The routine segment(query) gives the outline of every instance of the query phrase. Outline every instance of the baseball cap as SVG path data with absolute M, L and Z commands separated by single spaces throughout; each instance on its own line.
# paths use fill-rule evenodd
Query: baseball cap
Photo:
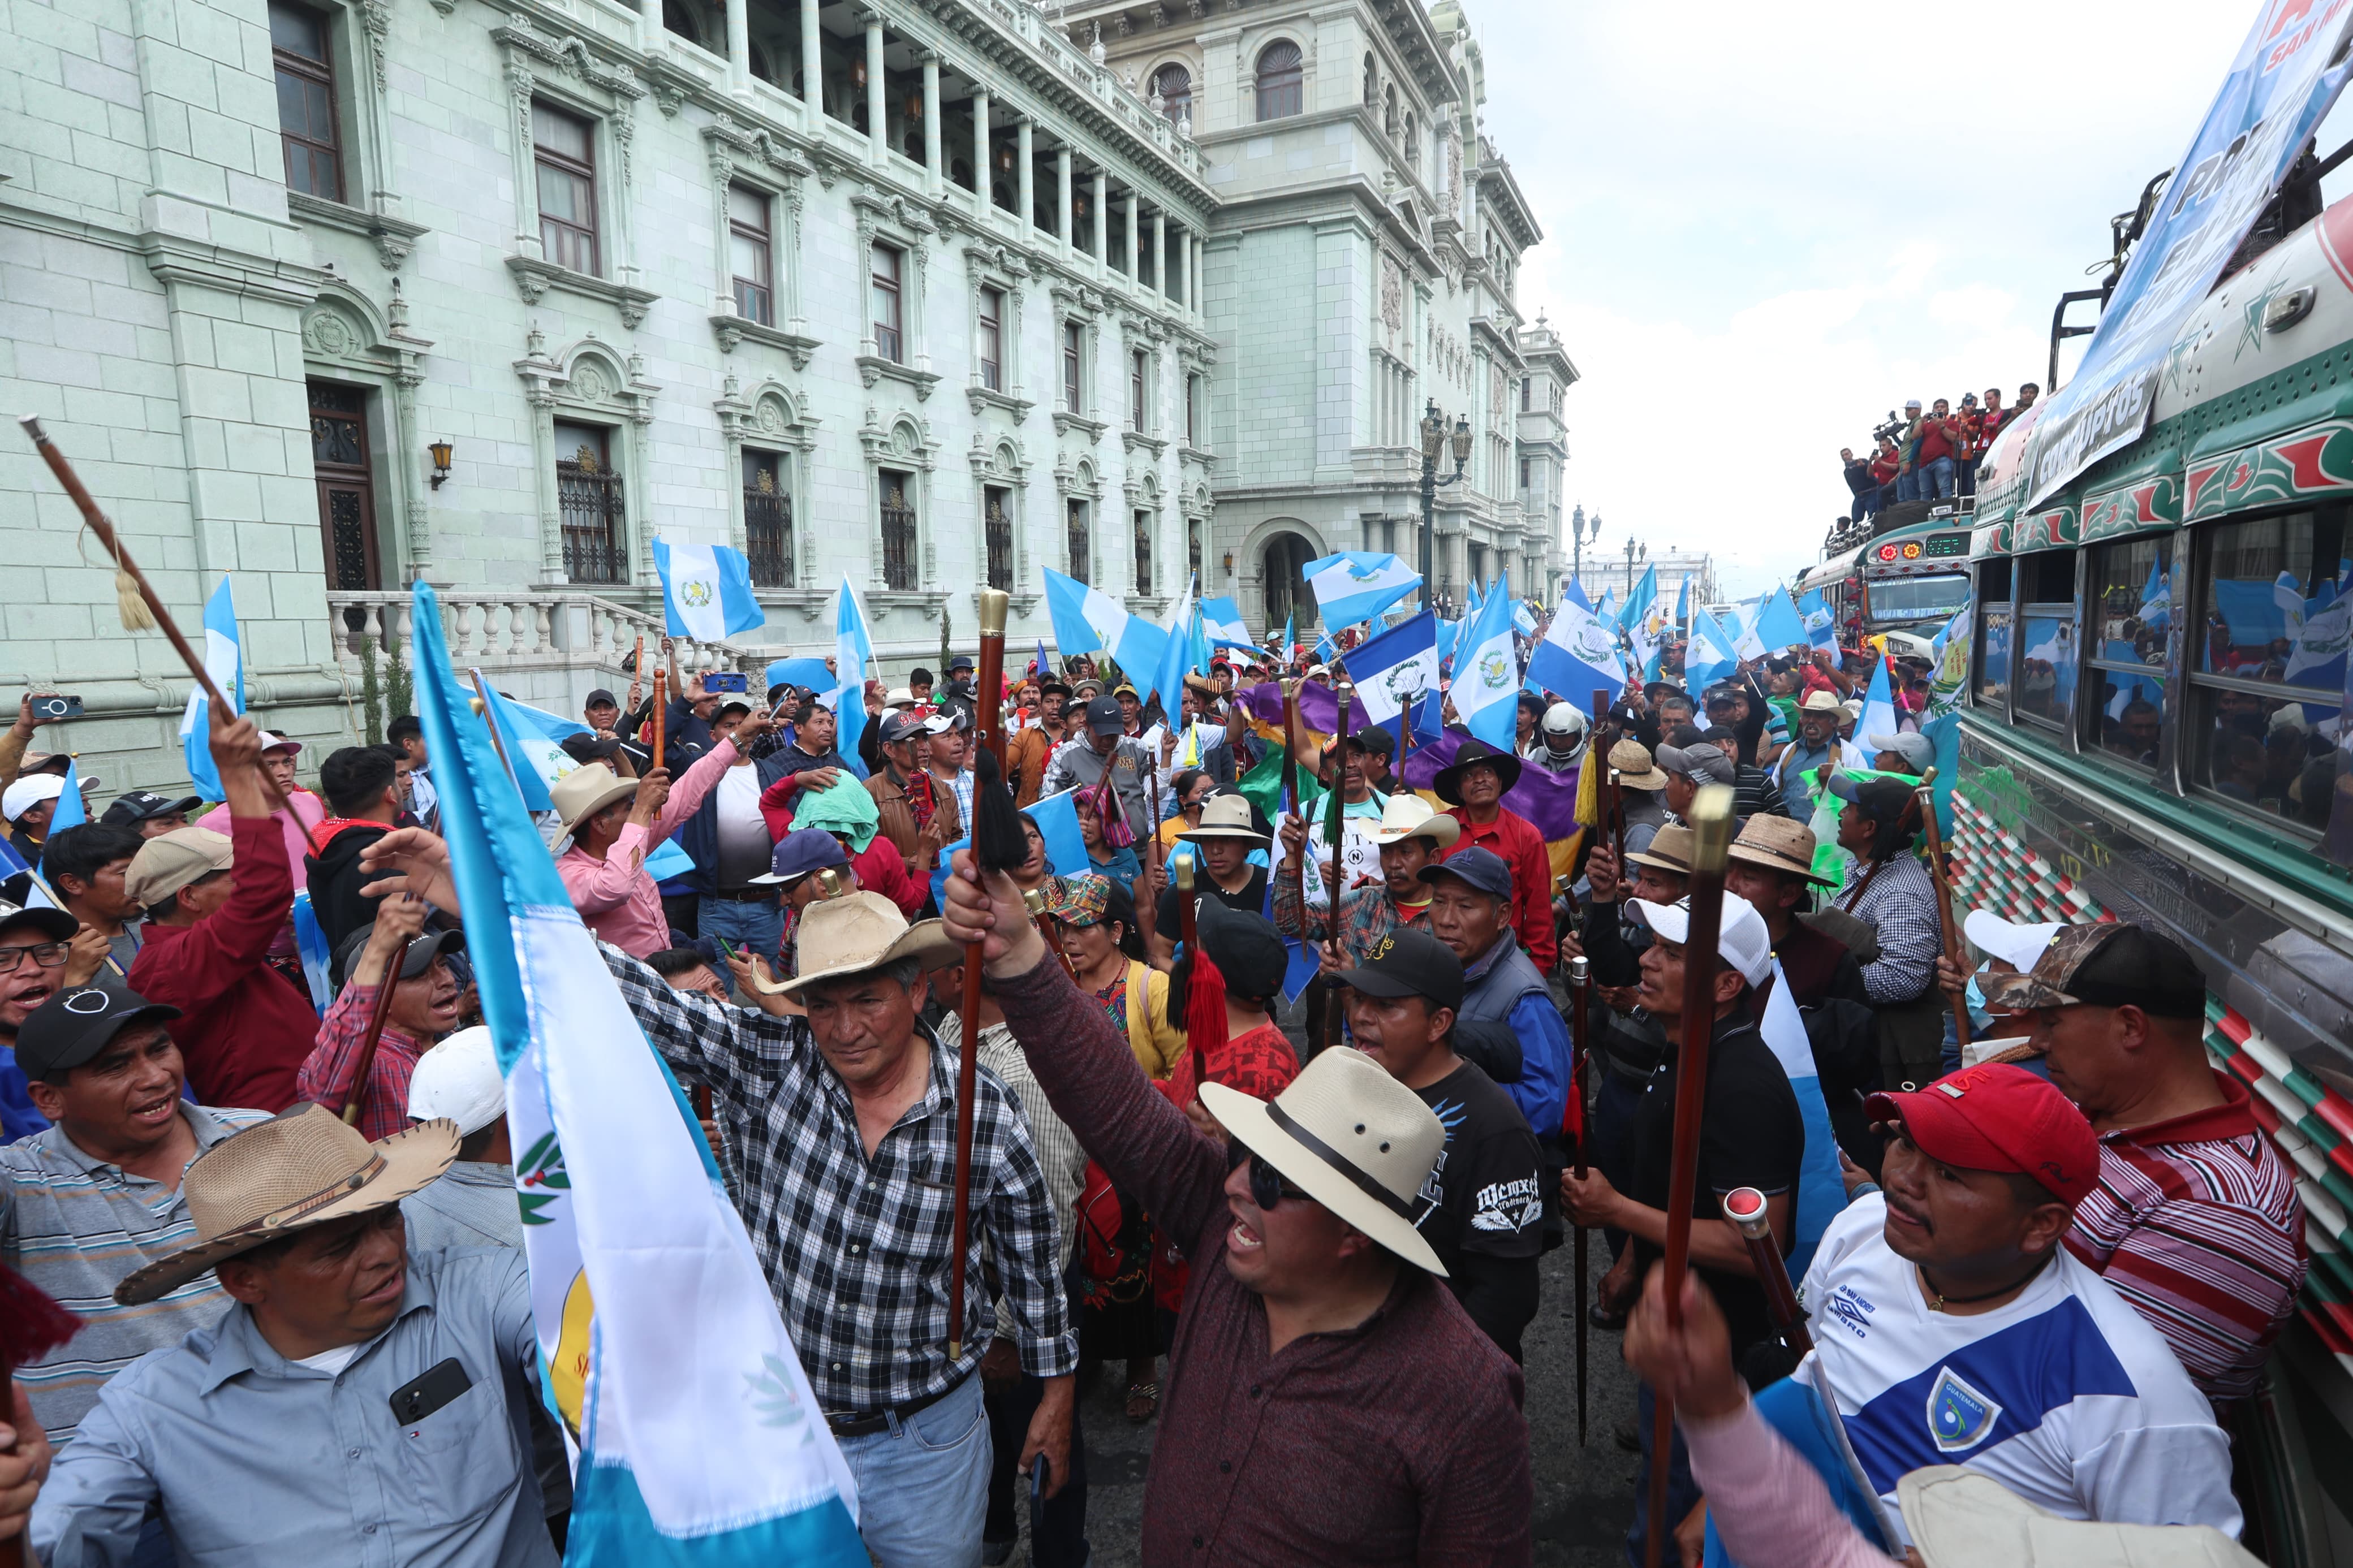
M 0 815 L 12 823 L 19 819 L 25 813 L 41 803 L 58 799 L 63 793 L 63 778 L 55 773 L 44 773 L 22 774 L 0 793 Z
M 2097 1182 L 2100 1163 L 2098 1138 L 2084 1117 L 2051 1082 L 2014 1064 L 1986 1064 L 1952 1073 L 1915 1092 L 1874 1093 L 1865 1100 L 1865 1112 L 1873 1121 L 1900 1123 L 1912 1142 L 1929 1157 L 1959 1169 L 2027 1174 L 2072 1209 Z
M 57 993 L 32 1011 L 17 1032 L 15 1059 L 28 1079 L 36 1079 L 90 1061 L 122 1028 L 135 1022 L 164 1022 L 183 1016 L 177 1007 L 148 1001 L 118 977 L 103 975 L 93 983 Z
M 227 836 L 201 827 L 183 827 L 144 841 L 125 874 L 125 893 L 142 908 L 160 904 L 181 889 L 213 872 L 229 869 L 233 859 L 233 843 Z
M 1421 996 L 1436 1008 L 1460 1009 L 1464 988 L 1462 964 L 1454 952 L 1428 931 L 1402 926 L 1382 935 L 1356 966 L 1337 975 L 1338 983 L 1377 997 Z
M 1202 952 L 1216 964 L 1229 994 L 1247 998 L 1266 998 L 1279 994 L 1287 967 L 1287 954 L 1277 930 L 1266 917 L 1251 911 L 1233 910 L 1215 896 L 1198 899 L 1196 931 Z
M 618 707 L 618 700 L 612 691 L 601 688 L 591 690 L 587 695 L 583 705 L 585 709 L 602 705 Z
M 304 748 L 303 742 L 282 735 L 264 731 L 259 733 L 260 752 L 265 755 L 273 751 L 284 749 L 293 753 L 300 753 Z
M 1419 873 L 1419 880 L 1433 884 L 1440 876 L 1451 876 L 1475 889 L 1501 899 L 1511 899 L 1513 890 L 1511 873 L 1505 862 L 1492 851 L 1476 846 L 1460 850 L 1440 863 L 1426 867 Z
M 0 907 L 0 933 L 18 926 L 30 925 L 47 940 L 54 942 L 69 941 L 75 935 L 79 924 L 76 918 L 66 910 L 42 906 L 29 906 L 24 908 Z
M 1367 753 L 1386 757 L 1393 755 L 1396 745 L 1396 738 L 1388 730 L 1377 724 L 1362 726 L 1350 736 L 1349 744 Z
M 398 976 L 399 981 L 413 980 L 424 974 L 435 958 L 446 952 L 464 951 L 464 937 L 460 931 L 428 929 L 410 939 L 404 948 Z M 331 979 L 339 986 L 344 983 L 374 932 L 373 922 L 350 932 L 336 951 L 331 969 Z
M 1927 737 L 1915 731 L 1894 734 L 1873 733 L 1866 736 L 1866 743 L 1873 754 L 1891 752 L 1902 756 L 1914 774 L 1923 774 L 1936 761 L 1936 744 Z
M 890 710 L 881 722 L 881 742 L 885 744 L 895 744 L 926 732 L 926 721 L 902 710 Z
M 1762 917 L 1746 900 L 1728 892 L 1723 894 L 1718 944 L 1718 956 L 1752 985 L 1758 984 L 1773 971 L 1772 939 Z M 1659 937 L 1680 943 L 1686 942 L 1690 921 L 1690 902 L 1687 897 L 1669 906 L 1631 899 L 1630 908 Z
M 1118 702 L 1114 698 L 1098 696 L 1088 702 L 1085 710 L 1085 723 L 1090 731 L 1097 735 L 1115 735 L 1124 731 L 1125 720 Z M 1131 689 L 1123 686 L 1122 690 Z
M 1842 773 L 1831 775 L 1825 785 L 1836 797 L 1861 805 L 1868 816 L 1880 822 L 1897 822 L 1914 797 L 1915 785 L 1900 779 L 1884 776 L 1862 780 Z
M 1658 768 L 1669 774 L 1680 774 L 1697 781 L 1729 784 L 1736 780 L 1736 766 L 1721 748 L 1711 742 L 1701 742 L 1688 747 L 1661 746 L 1655 754 Z
M 617 739 L 582 733 L 566 735 L 559 743 L 564 752 L 575 762 L 585 765 L 596 762 L 609 760 L 621 749 Z
M 416 1062 L 409 1086 L 406 1114 L 415 1121 L 446 1118 L 456 1123 L 461 1135 L 476 1133 L 507 1113 L 505 1084 L 498 1065 L 491 1032 L 486 1026 L 473 1026 L 450 1034 L 424 1053 Z
M 199 796 L 170 798 L 153 792 L 134 791 L 121 795 L 107 807 L 100 819 L 103 826 L 131 826 L 159 816 L 180 815 L 196 809 L 204 804 Z
M 748 879 L 754 884 L 769 885 L 787 883 L 825 868 L 847 866 L 849 858 L 839 841 L 828 832 L 814 827 L 793 829 L 777 841 L 774 848 L 770 871 Z
M 2179 943 L 2142 926 L 2114 921 L 2063 926 L 2026 973 L 1982 977 L 1978 984 L 1989 1006 L 2021 1012 L 2080 1005 L 2110 1007 L 2135 1005 L 2153 1017 L 2202 1017 L 2206 996 L 2205 980 L 2194 959 Z
M 1989 957 L 2002 960 L 2022 973 L 2031 971 L 2058 932 L 2063 929 L 2063 922 L 2026 923 L 2008 921 L 1988 910 L 1970 910 L 1963 921 L 1963 931 L 1968 940 Z

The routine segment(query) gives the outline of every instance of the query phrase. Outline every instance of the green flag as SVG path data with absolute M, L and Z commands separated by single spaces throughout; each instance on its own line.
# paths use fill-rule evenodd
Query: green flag
M 1283 799 L 1287 784 L 1287 752 L 1281 743 L 1270 743 L 1264 755 L 1240 781 L 1239 789 L 1271 823 L 1278 821 L 1283 811 Z M 1303 773 L 1300 779 L 1303 810 L 1312 811 L 1321 794 L 1313 776 Z

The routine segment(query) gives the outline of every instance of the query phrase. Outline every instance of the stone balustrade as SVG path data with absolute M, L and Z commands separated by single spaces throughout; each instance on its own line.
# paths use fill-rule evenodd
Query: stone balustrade
M 439 589 L 444 634 L 454 668 L 480 667 L 487 672 L 594 671 L 623 685 L 629 676 L 622 665 L 643 638 L 649 668 L 658 665 L 663 619 L 591 595 L 568 592 L 510 592 Z M 412 598 L 406 591 L 331 591 L 327 595 L 339 660 L 349 672 L 362 667 L 362 647 L 372 643 L 383 658 L 396 648 L 413 669 L 416 663 Z M 682 637 L 676 647 L 679 669 L 689 678 L 711 670 L 748 669 L 755 660 L 727 646 Z

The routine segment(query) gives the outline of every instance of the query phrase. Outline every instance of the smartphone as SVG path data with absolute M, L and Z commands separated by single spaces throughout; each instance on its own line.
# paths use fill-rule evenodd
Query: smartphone
M 748 690 L 747 676 L 740 672 L 706 672 L 702 679 L 703 689 L 707 692 L 723 692 L 743 693 Z
M 69 696 L 47 695 L 32 698 L 31 704 L 34 715 L 37 720 L 53 721 L 75 719 L 84 716 L 83 699 L 78 695 Z
M 740 951 L 723 937 L 714 937 L 713 939 L 725 957 L 732 959 L 742 956 Z
M 455 1400 L 471 1387 L 470 1379 L 460 1363 L 454 1357 L 442 1361 L 414 1380 L 396 1390 L 388 1398 L 396 1420 L 404 1426 L 414 1426 Z

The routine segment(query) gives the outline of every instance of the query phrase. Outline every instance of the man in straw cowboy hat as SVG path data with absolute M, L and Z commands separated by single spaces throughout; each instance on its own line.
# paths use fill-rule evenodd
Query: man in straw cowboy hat
M 1764 919 L 1792 996 L 1800 1008 L 1812 1008 L 1833 997 L 1870 1006 L 1860 965 L 1852 951 L 1836 938 L 1798 918 L 1810 907 L 1812 888 L 1831 886 L 1831 879 L 1813 869 L 1816 838 L 1809 827 L 1790 818 L 1761 814 L 1746 821 L 1731 847 L 1725 873 L 1725 889 L 1748 900 Z
M 957 942 L 982 942 L 987 981 L 1055 1110 L 1188 1253 L 1192 1271 L 1143 1507 L 1145 1564 L 1204 1562 L 1340 1563 L 1368 1568 L 1434 1559 L 1519 1565 L 1531 1562 L 1533 1489 L 1520 1374 L 1439 1283 L 1444 1268 L 1413 1225 L 1416 1197 L 1445 1143 L 1443 1125 L 1419 1097 L 1362 1053 L 1343 1047 L 1323 1052 L 1273 1101 L 1209 1083 L 1201 1101 L 1231 1137 L 1231 1156 L 1152 1088 L 1107 1017 L 1082 1005 L 1005 878 L 981 875 L 962 853 L 946 888 L 947 933 Z
M 1798 736 L 1785 747 L 1774 765 L 1773 775 L 1789 816 L 1801 823 L 1810 818 L 1814 808 L 1814 789 L 1805 782 L 1804 774 L 1820 769 L 1823 777 L 1832 769 L 1852 771 L 1870 765 L 1861 749 L 1839 737 L 1839 721 L 1845 713 L 1841 699 L 1824 688 L 1809 692 L 1797 710 Z
M 1323 968 L 1327 974 L 1361 962 L 1381 937 L 1402 926 L 1414 925 L 1427 930 L 1430 891 L 1419 875 L 1457 842 L 1461 827 L 1452 816 L 1439 813 L 1419 795 L 1401 792 L 1389 796 L 1369 837 L 1378 847 L 1381 882 L 1347 889 L 1341 894 L 1341 932 L 1337 950 L 1321 941 L 1328 926 L 1329 900 L 1308 903 L 1305 931 L 1302 931 L 1299 885 L 1288 877 L 1276 879 L 1272 917 L 1279 931 L 1318 941 L 1323 947 Z M 1286 856 L 1298 854 L 1307 839 L 1303 823 L 1292 816 L 1280 828 Z
M 448 1168 L 461 1142 L 455 1123 L 432 1120 L 373 1144 L 323 1108 L 307 1103 L 216 1142 L 188 1166 L 182 1182 L 196 1239 L 122 1279 L 112 1294 L 125 1306 L 157 1301 L 211 1270 L 234 1303 L 218 1321 L 116 1376 L 57 1460 L 32 1513 L 31 1544 L 51 1568 L 128 1563 L 148 1512 L 158 1510 L 181 1561 L 436 1563 L 467 1568 L 554 1568 L 559 1556 L 545 1526 L 523 1416 L 539 1356 L 525 1265 L 518 1249 L 408 1252 L 400 1203 Z
M 1257 826 L 1250 801 L 1238 792 L 1213 795 L 1202 807 L 1199 825 L 1177 836 L 1180 842 L 1195 846 L 1204 875 L 1196 882 L 1196 899 L 1213 898 L 1227 907 L 1256 913 L 1264 907 L 1269 869 L 1250 862 L 1250 852 L 1269 847 L 1270 837 Z M 1172 964 L 1181 929 L 1180 890 L 1171 879 L 1166 883 L 1156 904 L 1149 950 L 1155 966 L 1166 968 Z
M 1077 1352 L 1061 1278 L 1055 1202 L 1016 1100 L 985 1068 L 976 1075 L 965 1322 L 950 1324 L 946 1302 L 952 1241 L 957 1060 L 920 1022 L 930 969 L 955 962 L 955 948 L 935 920 L 911 926 L 887 897 L 864 890 L 810 904 L 797 927 L 797 973 L 788 981 L 753 984 L 798 999 L 806 1017 L 733 1009 L 670 987 L 651 970 L 608 947 L 601 950 L 634 1016 L 683 1080 L 708 1084 L 736 1177 L 733 1193 L 827 1420 L 859 1483 L 860 1535 L 879 1565 L 969 1568 L 979 1563 L 991 1449 L 976 1370 L 994 1333 L 983 1250 L 1015 1324 L 1021 1369 L 1045 1384 L 1022 1456 L 1047 1455 L 1050 1494 L 1067 1472 Z

